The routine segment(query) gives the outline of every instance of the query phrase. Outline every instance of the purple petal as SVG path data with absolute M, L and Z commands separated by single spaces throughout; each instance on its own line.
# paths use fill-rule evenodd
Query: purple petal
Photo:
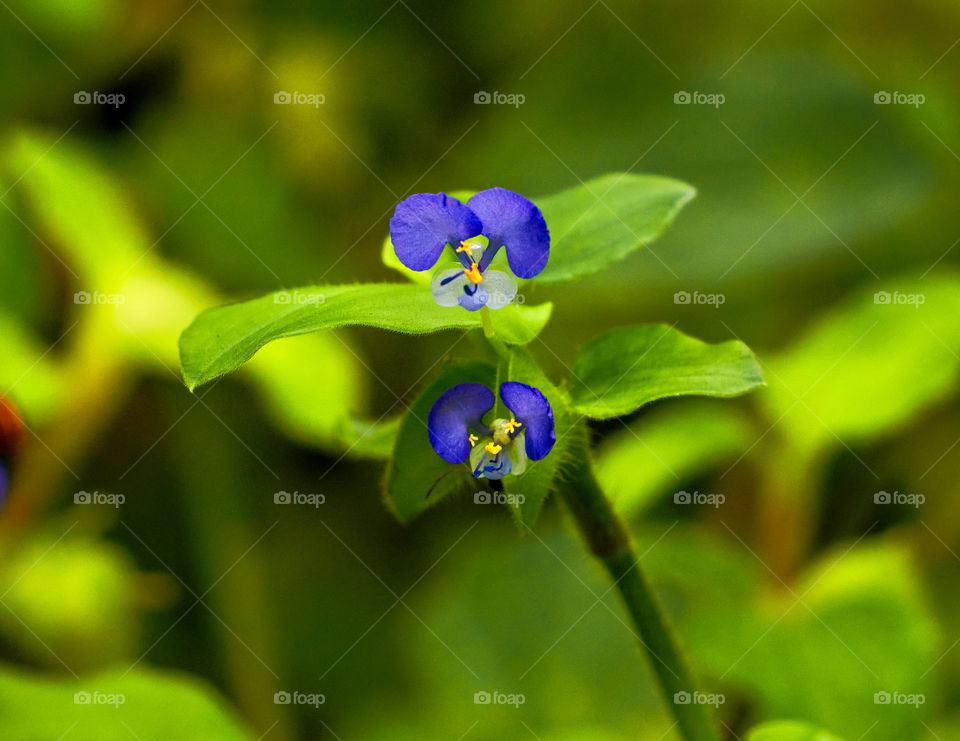
M 522 423 L 525 434 L 525 450 L 529 459 L 540 460 L 550 452 L 556 440 L 552 408 L 544 395 L 538 389 L 522 383 L 511 381 L 500 385 L 500 397 L 514 415 L 515 419 Z
M 458 304 L 469 311 L 475 311 L 480 309 L 487 304 L 490 296 L 487 290 L 480 284 L 475 285 L 470 280 L 466 280 L 458 296 Z
M 457 384 L 445 392 L 437 401 L 430 410 L 427 423 L 430 442 L 437 454 L 450 463 L 462 463 L 469 459 L 471 447 L 468 437 L 471 429 L 481 431 L 486 429 L 481 420 L 482 416 L 494 406 L 495 400 L 494 394 L 485 385 L 474 383 Z
M 390 222 L 390 235 L 398 259 L 408 268 L 419 272 L 435 266 L 446 244 L 458 245 L 461 241 L 480 234 L 482 226 L 480 221 L 471 209 L 459 201 L 443 193 L 435 194 L 416 194 L 407 198 L 398 205 Z
M 513 273 L 520 278 L 532 278 L 543 270 L 549 257 L 550 238 L 548 229 L 542 214 L 537 206 L 520 194 L 497 187 L 478 192 L 468 201 L 468 205 L 479 218 L 483 226 L 483 235 L 489 238 L 489 244 L 480 267 L 484 270 L 501 245 L 505 246 L 508 262 Z

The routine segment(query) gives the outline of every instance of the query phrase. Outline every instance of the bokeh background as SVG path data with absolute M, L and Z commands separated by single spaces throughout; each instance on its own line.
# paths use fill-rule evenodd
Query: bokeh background
M 298 285 L 402 279 L 381 263 L 381 246 L 394 205 L 409 193 L 504 186 L 536 198 L 617 170 L 663 174 L 696 185 L 699 194 L 662 238 L 609 271 L 574 284 L 524 287 L 528 301 L 553 300 L 554 319 L 531 350 L 559 380 L 584 341 L 611 327 L 658 320 L 713 342 L 738 337 L 758 352 L 770 386 L 736 401 L 666 401 L 596 428 L 596 461 L 705 688 L 725 696 L 716 714 L 729 739 L 772 717 L 809 720 L 848 740 L 960 738 L 958 407 L 960 284 L 956 195 L 960 186 L 960 8 L 949 2 L 624 2 L 456 4 L 415 0 L 355 3 L 6 0 L 0 8 L 0 287 L 0 391 L 16 405 L 29 429 L 8 462 L 13 481 L 0 522 L 0 734 L 6 738 L 545 739 L 604 741 L 677 737 L 616 597 L 554 500 L 532 532 L 518 532 L 507 511 L 455 497 L 402 527 L 383 504 L 381 485 L 391 429 L 439 361 L 477 350 L 457 332 L 409 339 L 367 329 L 276 342 L 243 371 L 190 394 L 179 379 L 176 338 L 201 309 Z M 74 692 L 124 693 L 127 709 L 75 706 Z M 521 707 L 475 705 L 480 691 L 523 694 Z M 351 436 L 376 420 L 386 443 L 351 447 Z M 324 496 L 319 506 L 275 504 L 280 491 Z M 276 704 L 275 692 L 323 694 L 323 704 Z M 712 504 L 686 505 L 680 492 L 713 494 Z

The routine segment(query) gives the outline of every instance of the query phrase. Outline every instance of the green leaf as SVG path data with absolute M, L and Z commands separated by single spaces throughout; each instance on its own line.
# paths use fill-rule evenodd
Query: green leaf
M 108 291 L 116 287 L 112 284 L 133 266 L 153 242 L 129 207 L 129 198 L 122 185 L 113 181 L 82 149 L 72 146 L 67 142 L 55 144 L 55 138 L 41 134 L 21 132 L 15 135 L 5 151 L 3 163 L 8 172 L 25 175 L 19 185 L 31 199 L 31 205 L 41 220 L 44 233 L 64 256 L 65 260 L 88 283 L 83 289 Z
M 23 133 L 14 136 L 2 163 L 19 178 L 17 194 L 27 200 L 42 233 L 65 262 L 79 275 L 76 289 L 119 294 L 124 299 L 117 305 L 78 305 L 72 312 L 81 325 L 73 335 L 95 336 L 101 356 L 129 361 L 163 376 L 173 373 L 178 361 L 177 342 L 183 328 L 205 308 L 222 300 L 205 280 L 149 251 L 154 239 L 147 234 L 121 183 L 91 155 L 67 140 L 55 145 L 55 139 L 41 134 Z M 352 418 L 351 411 L 360 408 L 365 389 L 360 363 L 351 350 L 330 334 L 316 334 L 269 347 L 248 366 L 271 418 L 297 441 L 337 452 L 351 447 L 351 455 L 380 455 L 392 442 L 392 428 L 379 428 L 387 437 L 373 442 L 373 430 Z M 63 395 L 54 382 L 52 361 L 56 353 L 44 354 L 45 346 L 23 336 L 0 315 L 0 334 L 11 339 L 8 357 L 0 358 L 0 379 L 33 423 L 48 418 Z
M 660 497 L 676 491 L 680 480 L 688 480 L 703 473 L 716 464 L 748 449 L 757 436 L 739 410 L 721 402 L 698 400 L 668 405 L 653 410 L 626 428 L 616 431 L 604 439 L 595 452 L 595 471 L 602 488 L 619 512 L 630 515 L 649 507 Z
M 497 370 L 491 365 L 478 362 L 457 362 L 443 368 L 412 404 L 401 422 L 392 457 L 387 467 L 385 492 L 388 504 L 399 520 L 405 523 L 457 489 L 465 488 L 471 480 L 469 464 L 454 465 L 445 461 L 433 450 L 428 437 L 427 420 L 430 410 L 439 397 L 450 388 L 461 383 L 480 383 L 495 391 Z
M 4 545 L 3 565 L 0 569 L 0 588 L 6 608 L 0 612 L 0 632 L 6 642 L 16 645 L 19 653 L 42 665 L 60 669 L 65 665 L 77 671 L 133 660 L 138 652 L 140 619 L 136 601 L 137 576 L 134 565 L 128 555 L 113 544 L 83 536 L 61 537 L 53 529 L 34 536 L 11 551 Z
M 879 718 L 883 719 L 870 734 L 880 741 L 898 741 L 920 737 L 936 706 L 934 677 L 928 670 L 945 649 L 915 558 L 897 533 L 837 543 L 787 588 L 771 593 L 768 572 L 752 551 L 731 537 L 710 536 L 744 562 L 751 574 L 748 593 L 730 593 L 734 579 L 713 572 L 720 555 L 705 553 L 682 564 L 671 550 L 659 546 L 648 554 L 652 579 L 665 585 L 664 601 L 674 607 L 673 617 L 691 655 L 696 658 L 701 676 L 717 678 L 746 694 L 759 717 L 804 719 L 854 740 Z M 907 703 L 876 704 L 875 693 L 923 694 L 927 700 L 918 707 Z M 674 591 L 685 582 L 682 595 Z
M 135 738 L 145 741 L 166 741 L 177 738 L 200 738 L 212 741 L 252 741 L 253 735 L 243 727 L 222 699 L 203 683 L 185 675 L 139 668 L 127 674 L 112 672 L 86 676 L 80 680 L 56 680 L 3 667 L 0 671 L 0 704 L 5 709 L 0 716 L 0 737 L 7 739 L 33 739 L 40 741 L 68 738 L 72 741 L 125 741 Z
M 47 345 L 14 318 L 0 311 L 0 335 L 3 339 L 3 350 L 0 354 L 0 388 L 6 396 L 12 398 L 25 417 L 28 424 L 44 423 L 53 416 L 61 403 L 68 395 L 67 380 L 61 367 L 55 363 Z
M 489 310 L 489 316 L 491 325 L 496 336 L 503 341 L 512 345 L 524 345 L 535 339 L 548 321 L 552 313 L 553 305 L 550 301 L 542 304 L 527 307 L 522 305 L 510 304 L 498 310 Z
M 794 721 L 771 721 L 754 728 L 748 733 L 746 741 L 842 741 L 839 737 L 828 732 L 805 723 Z
M 501 480 L 507 494 L 514 494 L 521 503 L 513 507 L 514 514 L 521 526 L 532 527 L 552 486 L 564 454 L 575 432 L 569 429 L 579 421 L 569 412 L 569 402 L 564 392 L 549 381 L 528 353 L 523 348 L 514 348 L 511 352 L 507 371 L 507 378 L 500 378 L 501 382 L 508 380 L 521 382 L 539 389 L 550 403 L 554 416 L 556 443 L 548 455 L 539 461 L 529 461 L 527 471 L 519 476 L 508 476 Z
M 543 214 L 551 234 L 551 249 L 547 266 L 535 279 L 541 282 L 552 282 L 569 280 L 598 272 L 654 240 L 670 225 L 681 208 L 694 197 L 696 190 L 684 182 L 658 176 L 615 173 L 596 178 L 584 184 L 544 198 L 535 199 Z
M 276 339 L 349 325 L 362 325 L 409 333 L 426 333 L 447 329 L 472 329 L 481 327 L 481 318 L 478 312 L 438 306 L 423 287 L 407 284 L 359 284 L 339 286 L 316 286 L 273 293 L 253 300 L 202 312 L 180 337 L 180 353 L 184 379 L 190 389 L 238 368 L 266 344 Z M 514 323 L 507 321 L 502 326 L 505 341 L 516 343 L 527 341 L 542 330 L 550 311 L 540 307 L 517 307 L 519 319 Z
M 960 372 L 957 350 L 960 345 L 960 275 L 947 273 L 918 280 L 903 278 L 885 282 L 877 304 L 875 284 L 856 292 L 818 319 L 788 350 L 769 362 L 769 391 L 762 395 L 770 418 L 778 420 L 778 428 L 787 433 L 794 444 L 815 449 L 837 445 L 866 443 L 890 429 L 905 424 L 930 406 L 954 393 Z M 895 303 L 897 296 L 918 297 L 917 303 Z
M 600 419 L 624 415 L 651 401 L 672 396 L 691 395 L 734 397 L 764 384 L 758 361 L 748 347 L 739 341 L 730 341 L 711 345 L 690 337 L 666 325 L 644 325 L 613 330 L 589 342 L 578 354 L 574 366 L 573 408 L 583 414 Z

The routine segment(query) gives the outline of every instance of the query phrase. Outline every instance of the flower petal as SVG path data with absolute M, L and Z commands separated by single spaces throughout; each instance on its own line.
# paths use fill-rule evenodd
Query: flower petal
M 464 287 L 468 284 L 472 285 L 465 276 L 463 267 L 457 263 L 448 263 L 437 270 L 434 274 L 431 281 L 431 289 L 435 302 L 439 305 L 445 307 L 454 307 L 458 305 L 460 296 L 464 294 Z
M 516 281 L 507 271 L 492 267 L 484 271 L 482 286 L 489 295 L 486 305 L 492 310 L 498 310 L 508 305 L 515 297 L 518 289 Z
M 481 420 L 483 415 L 494 406 L 495 400 L 494 393 L 484 385 L 475 383 L 463 383 L 448 389 L 435 403 L 429 412 L 427 424 L 430 444 L 443 459 L 451 463 L 463 463 L 470 457 L 471 447 L 468 437 L 471 429 L 482 431 L 487 430 Z
M 544 395 L 538 389 L 519 382 L 511 381 L 500 385 L 500 396 L 504 403 L 522 424 L 525 438 L 525 450 L 529 459 L 540 460 L 550 452 L 556 440 L 552 408 Z
M 476 311 L 486 305 L 489 299 L 489 294 L 485 288 L 481 285 L 475 285 L 467 279 L 460 292 L 458 298 L 459 305 L 470 311 Z
M 483 444 L 479 443 L 473 450 L 470 457 L 471 466 L 473 470 L 472 474 L 473 478 L 486 478 L 490 480 L 498 480 L 512 472 L 512 462 L 510 456 L 504 450 L 494 456 L 485 450 Z
M 512 464 L 512 473 L 517 476 L 521 475 L 526 471 L 528 459 L 525 446 L 525 434 L 522 430 L 514 440 L 508 449 Z
M 433 194 L 414 194 L 398 204 L 390 223 L 390 235 L 398 259 L 407 267 L 416 271 L 427 270 L 435 265 L 446 244 L 457 245 L 462 241 L 481 233 L 481 222 L 471 209 L 459 201 L 443 193 Z
M 532 278 L 543 270 L 549 257 L 550 237 L 546 223 L 538 207 L 520 194 L 497 187 L 476 193 L 468 202 L 468 206 L 479 218 L 483 226 L 482 232 L 490 241 L 480 266 L 484 270 L 500 247 L 505 246 L 508 262 L 513 273 L 520 278 Z

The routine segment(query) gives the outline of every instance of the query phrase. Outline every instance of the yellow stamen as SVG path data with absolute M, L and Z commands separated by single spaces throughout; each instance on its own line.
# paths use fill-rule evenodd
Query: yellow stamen
M 479 270 L 478 264 L 473 262 L 469 270 L 466 269 L 463 271 L 465 275 L 472 283 L 477 284 L 482 282 L 483 278 Z
M 469 434 L 468 439 L 469 442 L 472 448 L 478 441 L 478 436 L 477 436 L 473 434 Z
M 477 243 L 465 241 L 461 241 L 460 246 L 456 248 L 456 252 L 464 252 L 469 253 L 473 248 L 477 248 L 481 247 Z
M 513 435 L 517 428 L 522 427 L 522 423 L 516 422 L 515 418 L 511 418 L 511 420 L 504 424 L 504 430 L 509 434 Z
M 485 449 L 486 452 L 492 455 L 496 455 L 502 450 L 502 446 L 492 442 L 486 444 Z

